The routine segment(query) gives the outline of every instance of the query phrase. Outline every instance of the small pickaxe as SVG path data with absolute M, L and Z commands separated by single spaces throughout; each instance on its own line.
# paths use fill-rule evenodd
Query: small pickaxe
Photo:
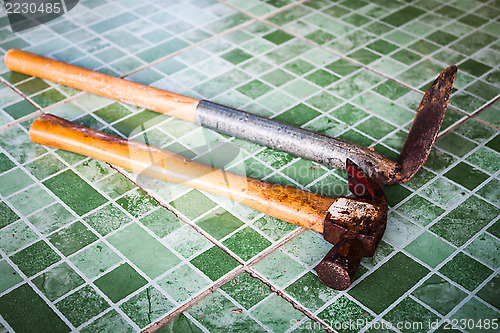
M 92 157 L 143 175 L 185 185 L 228 198 L 285 221 L 323 233 L 325 239 L 335 245 L 316 268 L 320 280 L 326 285 L 334 289 L 343 290 L 349 287 L 363 257 L 372 256 L 385 230 L 387 217 L 387 200 L 379 185 L 366 176 L 355 164 L 347 159 L 347 170 L 349 174 L 349 188 L 356 198 L 346 197 L 333 198 L 291 187 L 226 172 L 207 165 L 201 164 L 165 150 L 93 130 L 49 114 L 43 114 L 34 121 L 29 131 L 31 140 L 34 142 Z
M 378 183 L 382 185 L 401 183 L 407 181 L 414 176 L 427 159 L 443 121 L 457 71 L 456 66 L 451 66 L 442 72 L 426 92 L 420 104 L 412 125 L 397 162 L 377 152 L 362 146 L 292 126 L 208 101 L 200 100 L 122 79 L 19 50 L 11 49 L 4 56 L 6 66 L 11 70 L 35 76 L 102 96 L 133 104 L 147 109 L 192 122 L 219 132 L 254 142 L 335 168 L 345 168 L 345 162 L 348 158 L 356 164 Z

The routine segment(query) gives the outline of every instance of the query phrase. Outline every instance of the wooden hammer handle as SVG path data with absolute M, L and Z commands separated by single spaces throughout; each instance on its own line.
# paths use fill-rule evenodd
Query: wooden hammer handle
M 4 59 L 6 65 L 10 70 L 38 77 L 91 93 L 129 103 L 154 111 L 185 120 L 195 122 L 195 111 L 199 100 L 171 92 L 97 72 L 27 52 L 15 49 L 11 49 L 5 54 Z
M 79 125 L 50 114 L 45 114 L 38 117 L 30 127 L 30 139 L 34 142 L 92 157 L 140 174 L 188 186 L 228 198 L 285 221 L 323 233 L 324 220 L 328 209 L 336 199 L 291 187 L 254 179 L 226 172 L 188 159 L 165 150 L 100 132 Z

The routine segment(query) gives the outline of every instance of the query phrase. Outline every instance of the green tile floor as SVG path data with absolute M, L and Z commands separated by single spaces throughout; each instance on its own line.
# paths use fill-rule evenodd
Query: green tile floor
M 320 235 L 270 217 L 229 200 L 178 185 L 148 179 L 92 159 L 31 143 L 26 132 L 37 114 L 49 112 L 99 130 L 151 144 L 203 161 L 203 146 L 212 143 L 234 143 L 240 147 L 234 159 L 221 165 L 227 170 L 335 196 L 347 193 L 345 174 L 287 154 L 200 128 L 193 124 L 10 71 L 0 63 L 0 332 L 51 331 L 140 331 L 161 320 L 164 332 L 293 332 L 326 331 L 351 332 L 446 332 L 454 320 L 463 332 L 492 332 L 500 317 L 500 170 L 500 4 L 499 0 L 413 1 L 382 0 L 308 1 L 268 0 L 119 1 L 85 0 L 61 18 L 23 32 L 12 34 L 4 9 L 0 8 L 0 53 L 19 48 L 164 89 L 211 100 L 370 147 L 396 159 L 424 91 L 441 70 L 454 63 L 460 69 L 441 133 L 424 168 L 408 183 L 384 188 L 390 203 L 387 231 L 374 258 L 364 258 L 355 283 L 344 293 L 320 285 L 313 269 L 330 248 Z

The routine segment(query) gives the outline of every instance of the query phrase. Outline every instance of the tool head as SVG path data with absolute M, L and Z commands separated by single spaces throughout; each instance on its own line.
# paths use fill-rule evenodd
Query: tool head
M 422 99 L 406 140 L 397 162 L 397 170 L 391 178 L 386 184 L 393 184 L 405 182 L 412 178 L 425 163 L 429 155 L 441 127 L 452 91 L 458 68 L 454 65 L 449 67 L 440 74 L 428 89 Z
M 343 290 L 350 285 L 359 266 L 361 259 L 366 256 L 373 256 L 386 228 L 387 214 L 388 207 L 386 197 L 380 186 L 371 179 L 351 161 L 347 160 L 347 170 L 350 175 L 348 179 L 350 190 L 356 198 L 340 197 L 331 205 L 325 218 L 323 235 L 326 240 L 335 245 L 315 269 L 321 281 L 326 285 L 334 289 Z

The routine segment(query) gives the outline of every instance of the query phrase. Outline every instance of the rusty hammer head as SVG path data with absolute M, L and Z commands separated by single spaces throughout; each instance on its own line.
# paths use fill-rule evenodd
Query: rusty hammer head
M 356 198 L 344 197 L 337 198 L 328 210 L 325 220 L 323 233 L 324 239 L 335 245 L 315 269 L 321 282 L 334 289 L 343 290 L 349 287 L 363 257 L 369 257 L 373 256 L 386 228 L 387 214 L 388 207 L 386 197 L 379 185 L 369 178 L 351 161 L 347 159 L 346 168 L 350 175 L 348 179 L 350 190 Z

